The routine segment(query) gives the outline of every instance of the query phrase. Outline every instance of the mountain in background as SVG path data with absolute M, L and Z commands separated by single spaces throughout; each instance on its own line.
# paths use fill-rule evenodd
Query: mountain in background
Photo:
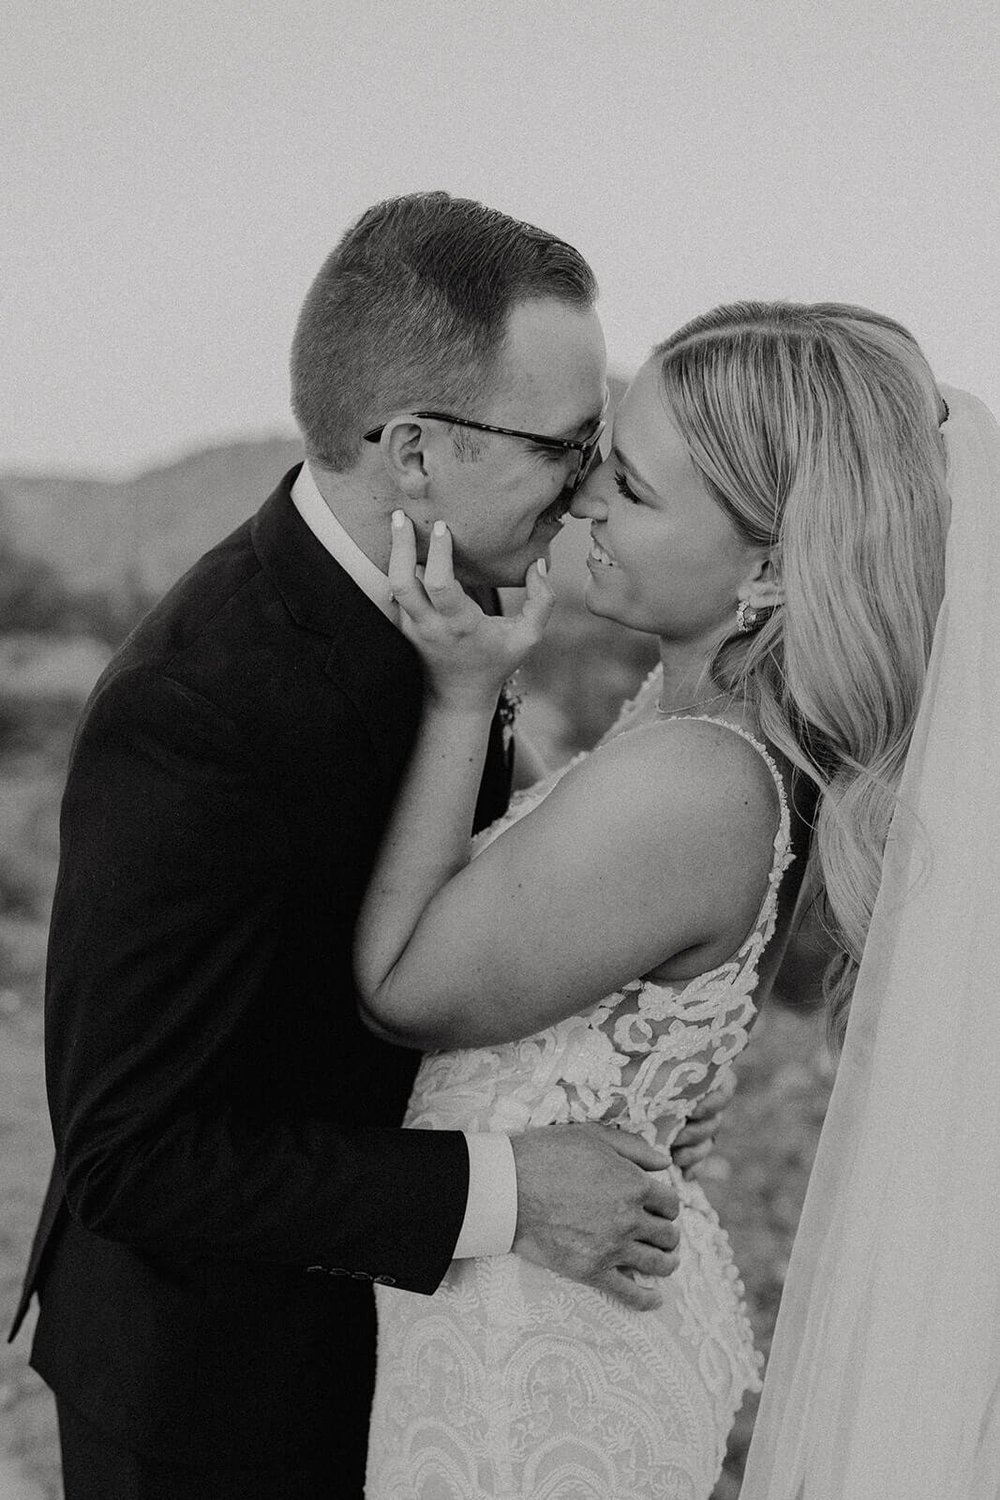
M 124 481 L 12 473 L 0 474 L 0 546 L 21 557 L 46 562 L 74 591 L 113 592 L 124 583 L 146 597 L 159 595 L 202 554 L 255 511 L 287 470 L 303 458 L 300 439 L 275 436 L 208 447 Z M 558 551 L 572 552 L 574 573 L 582 568 L 585 528 L 579 525 L 580 545 L 561 546 Z M 627 383 L 621 377 L 609 377 L 612 410 Z
M 298 439 L 272 437 L 207 448 L 122 482 L 11 473 L 0 475 L 0 535 L 5 546 L 21 556 L 46 562 L 74 589 L 90 592 L 114 591 L 125 580 L 144 594 L 157 596 L 206 550 L 254 512 L 290 467 L 303 457 Z

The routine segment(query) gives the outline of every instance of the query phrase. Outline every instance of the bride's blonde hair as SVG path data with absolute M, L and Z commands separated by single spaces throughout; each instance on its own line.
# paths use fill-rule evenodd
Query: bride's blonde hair
M 912 336 L 898 323 L 862 308 L 836 304 L 741 303 L 716 309 L 686 325 L 657 348 L 668 407 L 710 492 L 748 542 L 772 546 L 786 599 L 750 637 L 732 634 L 716 654 L 712 672 L 719 687 L 742 689 L 759 712 L 762 731 L 820 791 L 812 850 L 827 925 L 840 951 L 828 966 L 825 981 L 832 1035 L 842 1041 L 853 986 L 880 882 L 883 851 L 920 699 L 943 589 L 948 508 L 944 448 L 939 429 L 943 405 L 930 369 Z

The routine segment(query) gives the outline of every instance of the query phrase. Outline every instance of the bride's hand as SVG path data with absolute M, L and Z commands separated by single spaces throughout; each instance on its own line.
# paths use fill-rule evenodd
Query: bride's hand
M 541 558 L 529 568 L 525 579 L 526 595 L 520 614 L 510 617 L 485 615 L 454 577 L 451 534 L 443 522 L 436 522 L 431 533 L 426 564 L 418 573 L 414 527 L 402 511 L 393 512 L 389 578 L 394 598 L 400 604 L 402 628 L 418 650 L 427 669 L 432 693 L 445 705 L 463 710 L 493 708 L 501 685 L 541 637 L 555 600 L 545 577 L 545 565 Z

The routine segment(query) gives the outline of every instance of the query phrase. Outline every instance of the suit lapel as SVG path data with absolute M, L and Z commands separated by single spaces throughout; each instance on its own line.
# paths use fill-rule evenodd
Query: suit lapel
M 291 489 L 298 472 L 297 466 L 285 478 L 254 518 L 252 528 L 254 546 L 261 563 L 278 590 L 294 623 L 300 628 L 326 637 L 330 643 L 325 668 L 327 674 L 348 697 L 369 731 L 382 773 L 394 792 L 419 722 L 423 693 L 423 670 L 415 649 L 326 550 L 300 516 L 291 499 Z

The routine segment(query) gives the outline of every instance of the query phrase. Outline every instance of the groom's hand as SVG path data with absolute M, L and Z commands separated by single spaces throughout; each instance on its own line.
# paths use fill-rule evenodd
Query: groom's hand
M 675 1165 L 682 1169 L 685 1178 L 693 1177 L 699 1164 L 712 1154 L 715 1144 L 715 1138 L 724 1114 L 736 1091 L 737 1079 L 732 1067 L 728 1066 L 721 1070 L 711 1090 L 692 1111 L 685 1126 L 672 1143 L 671 1154 Z
M 633 1272 L 662 1277 L 673 1273 L 678 1263 L 679 1230 L 675 1222 L 679 1207 L 678 1196 L 669 1183 L 651 1174 L 667 1168 L 670 1158 L 630 1133 L 597 1124 L 544 1127 L 512 1138 L 518 1185 L 518 1212 L 513 1251 L 565 1277 L 600 1288 L 637 1310 L 649 1310 L 662 1304 L 662 1293 L 632 1281 Z

